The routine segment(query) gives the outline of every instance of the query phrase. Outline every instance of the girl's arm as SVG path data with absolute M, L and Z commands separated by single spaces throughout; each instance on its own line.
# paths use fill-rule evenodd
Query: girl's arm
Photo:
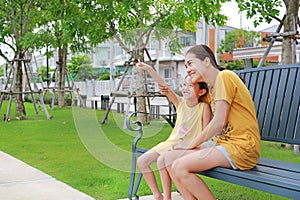
M 203 111 L 202 122 L 202 129 L 204 129 L 209 123 L 212 119 L 212 114 L 211 109 L 209 105 L 210 104 L 204 103 Z
M 137 69 L 141 69 L 147 71 L 155 81 L 156 82 L 157 82 L 159 86 L 168 87 L 170 87 L 166 81 L 150 66 L 142 62 L 139 62 L 136 64 L 137 68 Z M 168 98 L 174 105 L 177 109 L 177 107 L 180 101 L 180 96 L 177 95 L 174 91 L 169 88 L 168 92 L 165 94 Z
M 224 100 L 219 100 L 215 102 L 215 110 L 214 115 L 212 119 L 207 126 L 203 129 L 202 133 L 197 136 L 192 142 L 189 148 L 193 148 L 199 145 L 216 135 L 219 134 L 228 121 L 228 117 L 231 105 L 229 104 Z
M 230 104 L 229 104 L 224 100 L 220 100 L 215 102 L 215 112 L 213 117 L 211 121 L 204 128 L 204 123 L 203 126 L 203 131 L 194 139 L 193 139 L 191 143 L 187 146 L 187 144 L 179 144 L 175 146 L 174 145 L 174 149 L 193 149 L 197 147 L 203 143 L 219 133 L 223 128 L 226 124 L 228 120 L 228 116 L 230 109 Z

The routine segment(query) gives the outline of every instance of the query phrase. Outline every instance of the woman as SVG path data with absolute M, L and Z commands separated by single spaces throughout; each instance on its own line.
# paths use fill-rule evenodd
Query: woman
M 227 70 L 220 71 L 213 53 L 210 48 L 204 45 L 197 45 L 188 50 L 185 60 L 186 70 L 193 83 L 204 81 L 209 85 L 211 94 L 211 106 L 213 113 L 213 118 L 192 143 L 187 147 L 179 142 L 173 146 L 174 150 L 163 155 L 162 159 L 174 182 L 184 199 L 215 199 L 215 198 L 205 183 L 195 172 L 208 170 L 217 167 L 231 168 L 237 170 L 245 170 L 253 168 L 259 160 L 260 152 L 260 137 L 255 107 L 250 93 L 242 81 L 234 72 Z M 187 151 L 212 138 L 214 139 L 215 146 L 204 148 L 186 155 L 175 160 L 173 156 L 182 151 Z M 162 93 L 167 93 L 167 88 L 161 88 Z

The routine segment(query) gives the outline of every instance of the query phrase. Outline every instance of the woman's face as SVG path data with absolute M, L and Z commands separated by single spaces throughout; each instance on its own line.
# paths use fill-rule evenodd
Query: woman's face
M 185 59 L 185 64 L 187 73 L 193 83 L 200 82 L 205 82 L 204 77 L 206 69 L 205 61 L 203 61 L 198 58 L 196 58 L 195 54 L 191 53 L 187 53 Z

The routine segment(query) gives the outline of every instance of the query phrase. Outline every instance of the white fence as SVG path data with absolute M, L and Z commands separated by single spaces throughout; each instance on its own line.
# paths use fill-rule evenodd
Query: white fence
M 105 95 L 110 95 L 111 91 L 110 81 L 109 80 L 105 81 L 98 81 L 92 80 L 88 80 L 84 82 L 75 82 L 75 86 L 79 89 L 79 94 L 89 96 L 91 97 Z
M 114 84 L 109 81 L 103 81 L 88 80 L 84 82 L 75 82 L 75 87 L 79 89 L 79 94 L 85 96 L 85 103 L 84 103 L 86 107 L 95 108 L 99 108 L 103 109 L 102 95 L 109 96 L 110 100 L 110 95 L 113 90 L 111 89 L 117 86 L 120 80 L 116 79 Z M 156 97 L 150 99 L 151 109 L 150 113 L 154 114 L 152 115 L 166 114 L 170 113 L 168 102 L 165 97 Z M 134 112 L 134 105 L 133 98 L 129 99 L 126 97 L 119 97 L 115 99 L 114 103 L 110 109 L 120 112 L 126 112 L 127 109 Z M 31 89 L 39 89 L 43 90 L 43 88 L 48 84 L 44 83 L 36 83 L 38 88 L 35 88 L 35 84 L 31 83 Z M 132 85 L 131 83 L 129 88 L 127 84 L 122 84 L 119 91 L 129 91 Z M 4 90 L 5 82 L 5 77 L 0 77 L 0 91 Z M 54 87 L 53 82 L 49 87 Z M 108 106 L 108 101 L 107 105 L 104 106 Z

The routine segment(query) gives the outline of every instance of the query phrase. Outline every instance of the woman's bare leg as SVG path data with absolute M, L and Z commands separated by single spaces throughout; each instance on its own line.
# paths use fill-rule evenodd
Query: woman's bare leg
M 203 180 L 195 173 L 200 171 L 204 171 L 219 166 L 229 168 L 231 168 L 230 164 L 222 153 L 215 147 L 208 147 L 210 148 L 205 148 L 195 152 L 186 155 L 174 161 L 171 169 L 173 181 L 181 193 L 184 199 L 189 199 L 190 196 L 194 196 L 197 199 L 203 199 L 207 200 L 211 199 L 215 199 L 215 198 Z
M 152 149 L 143 154 L 139 157 L 137 162 L 140 169 L 143 174 L 144 178 L 152 192 L 155 200 L 163 200 L 163 196 L 160 191 L 157 184 L 155 176 L 152 170 L 150 165 L 154 162 L 156 162 L 159 155 L 155 150 Z
M 197 151 L 195 150 L 175 150 L 167 152 L 159 157 L 160 162 L 157 163 L 160 163 L 159 169 L 160 171 L 163 188 L 164 188 L 164 182 L 163 184 L 164 177 L 162 177 L 162 173 L 165 173 L 171 178 L 173 177 L 171 169 L 171 167 L 174 161 L 185 155 Z M 170 180 L 170 185 L 169 187 L 166 182 L 166 188 L 166 189 L 170 188 L 170 190 L 164 190 L 164 194 L 166 194 L 168 191 L 168 195 L 171 196 L 171 179 Z M 191 200 L 196 199 L 193 195 L 187 197 L 184 199 L 188 199 Z M 185 188 L 181 188 L 183 189 L 179 190 L 180 194 L 182 191 L 180 190 L 185 190 Z

